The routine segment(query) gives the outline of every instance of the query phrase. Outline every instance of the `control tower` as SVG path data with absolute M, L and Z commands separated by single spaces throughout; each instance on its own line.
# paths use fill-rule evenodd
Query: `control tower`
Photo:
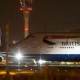
M 32 9 L 32 4 L 33 0 L 20 0 L 21 7 L 20 10 L 23 11 L 24 19 L 25 23 L 24 32 L 24 37 L 27 37 L 29 33 L 29 15 Z

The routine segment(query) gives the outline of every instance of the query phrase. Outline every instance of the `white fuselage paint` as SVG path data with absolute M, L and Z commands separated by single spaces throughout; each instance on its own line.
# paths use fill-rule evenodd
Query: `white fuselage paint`
M 15 53 L 19 52 L 18 51 L 19 49 L 21 53 L 28 54 L 80 54 L 80 33 L 35 33 L 33 34 L 32 34 L 28 37 L 14 45 L 15 46 L 11 48 L 11 51 Z M 59 36 L 72 36 L 69 38 L 64 37 L 66 38 L 57 38 L 59 39 L 55 38 L 49 38 L 51 39 L 47 38 L 45 39 L 49 41 L 56 43 L 52 45 L 49 45 L 43 42 L 44 37 L 47 36 L 56 36 L 54 35 Z M 74 37 L 75 35 L 76 37 L 77 38 Z

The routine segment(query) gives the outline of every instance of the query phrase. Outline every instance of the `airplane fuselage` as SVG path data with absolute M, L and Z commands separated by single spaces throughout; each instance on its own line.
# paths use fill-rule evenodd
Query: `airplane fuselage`
M 19 50 L 22 54 L 25 54 L 31 56 L 37 56 L 37 57 L 41 56 L 41 58 L 49 60 L 61 61 L 59 60 L 64 61 L 76 61 L 80 60 L 80 33 L 34 33 L 28 36 L 28 37 L 14 45 L 15 46 L 11 49 L 14 53 L 18 53 Z

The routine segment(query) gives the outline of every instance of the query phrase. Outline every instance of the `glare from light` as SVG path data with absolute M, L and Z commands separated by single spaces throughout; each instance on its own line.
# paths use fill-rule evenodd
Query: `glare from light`
M 39 64 L 42 64 L 42 60 L 39 60 Z
M 66 64 L 72 64 L 70 62 L 66 62 Z
M 65 62 L 61 62 L 61 64 L 65 64 Z
M 38 62 L 40 63 L 38 64 L 42 64 L 47 62 L 45 60 L 41 60 L 41 58 Z
M 21 54 L 17 54 L 16 57 L 19 61 L 22 57 L 22 55 Z

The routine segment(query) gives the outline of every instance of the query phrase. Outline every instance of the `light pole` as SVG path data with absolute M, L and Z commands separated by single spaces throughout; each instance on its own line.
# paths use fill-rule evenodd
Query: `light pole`
M 9 73 L 9 69 L 8 62 L 8 57 L 9 45 L 9 21 L 6 25 L 6 72 L 8 77 Z

